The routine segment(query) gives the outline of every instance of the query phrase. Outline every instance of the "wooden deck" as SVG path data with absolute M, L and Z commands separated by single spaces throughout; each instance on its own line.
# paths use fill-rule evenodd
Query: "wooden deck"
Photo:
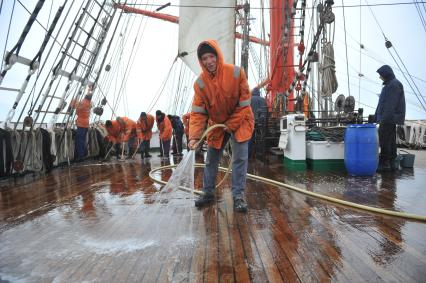
M 181 191 L 163 195 L 158 194 L 160 186 L 152 183 L 148 176 L 150 169 L 165 164 L 155 157 L 150 162 L 136 161 L 76 164 L 70 167 L 58 168 L 47 175 L 37 178 L 30 175 L 0 182 L 0 282 L 274 282 L 347 282 L 426 282 L 426 223 L 372 214 L 347 208 L 254 181 L 248 181 L 246 191 L 249 209 L 247 214 L 233 212 L 229 180 L 217 193 L 217 201 L 211 207 L 199 210 L 194 207 L 191 194 Z M 354 178 L 340 172 L 289 171 L 278 161 L 265 165 L 260 162 L 251 162 L 249 171 L 254 174 L 270 178 L 313 191 L 367 205 L 426 215 L 426 171 L 425 152 L 417 152 L 415 169 L 392 173 L 379 174 L 370 178 Z M 196 184 L 200 186 L 202 170 L 196 170 Z M 167 179 L 172 172 L 163 170 L 161 178 Z

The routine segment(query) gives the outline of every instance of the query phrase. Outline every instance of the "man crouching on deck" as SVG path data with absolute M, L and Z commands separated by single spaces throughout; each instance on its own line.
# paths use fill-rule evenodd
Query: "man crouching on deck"
M 244 71 L 236 66 L 224 63 L 222 53 L 214 39 L 202 42 L 198 47 L 197 54 L 202 69 L 202 73 L 194 84 L 195 93 L 190 118 L 189 137 L 190 141 L 188 145 L 193 150 L 208 124 L 209 127 L 215 124 L 225 124 L 227 128 L 217 128 L 209 133 L 207 139 L 208 147 L 203 180 L 203 195 L 195 201 L 195 207 L 202 207 L 214 201 L 215 184 L 220 158 L 227 141 L 231 137 L 233 154 L 232 171 L 232 192 L 234 204 L 234 210 L 244 212 L 248 211 L 244 193 L 246 181 L 248 158 L 248 142 L 251 138 L 254 126 L 254 117 L 250 106 L 251 96 Z

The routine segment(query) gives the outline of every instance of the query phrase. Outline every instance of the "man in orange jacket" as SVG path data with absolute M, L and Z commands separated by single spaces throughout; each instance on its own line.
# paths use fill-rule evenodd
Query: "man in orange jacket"
M 136 137 L 136 122 L 126 117 L 117 117 L 116 121 L 107 120 L 105 124 L 108 133 L 107 140 L 111 142 L 116 145 L 117 158 L 119 153 L 119 143 L 127 143 Z M 132 154 L 130 149 L 132 144 L 129 144 L 129 151 L 128 153 L 130 157 Z
M 143 157 L 148 158 L 152 156 L 149 154 L 150 146 L 150 140 L 152 137 L 152 130 L 154 123 L 154 117 L 151 115 L 144 112 L 141 112 L 140 116 L 137 122 L 136 129 L 137 136 L 139 141 L 141 144 L 141 160 Z
M 168 158 L 169 156 L 170 146 L 172 135 L 172 126 L 170 121 L 168 117 L 163 113 L 159 110 L 157 110 L 156 113 L 156 120 L 157 126 L 160 132 L 160 153 L 159 157 L 164 157 Z
M 244 193 L 246 182 L 248 155 L 248 142 L 251 138 L 254 126 L 254 117 L 250 106 L 251 96 L 244 71 L 236 66 L 224 63 L 222 52 L 214 39 L 200 43 L 197 50 L 198 59 L 202 68 L 202 73 L 194 84 L 195 92 L 190 119 L 189 136 L 189 148 L 194 149 L 207 125 L 226 124 L 226 129 L 218 128 L 210 132 L 207 138 L 208 148 L 203 180 L 203 195 L 195 201 L 195 207 L 201 207 L 209 204 L 214 201 L 215 184 L 220 157 L 227 140 L 231 137 L 233 154 L 232 173 L 232 192 L 234 203 L 234 210 L 242 212 L 248 211 Z
M 92 93 L 92 89 L 90 86 L 88 92 L 85 96 L 78 104 L 76 108 L 76 117 L 77 115 L 76 123 L 77 129 L 76 133 L 75 146 L 75 159 L 80 160 L 84 158 L 87 154 L 87 136 L 89 125 L 89 121 L 91 106 Z

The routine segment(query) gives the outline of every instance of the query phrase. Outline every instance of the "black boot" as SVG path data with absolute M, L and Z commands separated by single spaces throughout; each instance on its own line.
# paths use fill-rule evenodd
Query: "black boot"
M 212 194 L 207 194 L 205 193 L 196 200 L 195 201 L 195 206 L 200 208 L 201 207 L 206 206 L 210 204 L 214 201 L 214 195 Z
M 234 210 L 240 212 L 247 212 L 248 208 L 247 209 L 247 205 L 244 199 L 242 198 L 236 198 L 238 199 L 234 199 Z
M 381 161 L 383 162 L 379 162 L 378 168 L 377 171 L 380 172 L 388 172 L 392 170 L 391 166 L 389 161 Z

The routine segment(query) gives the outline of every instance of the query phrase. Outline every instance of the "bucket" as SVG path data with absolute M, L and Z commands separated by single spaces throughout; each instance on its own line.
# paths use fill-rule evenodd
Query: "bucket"
M 406 168 L 413 168 L 415 159 L 415 155 L 408 152 L 404 150 L 400 150 L 400 152 L 399 154 L 402 158 L 400 162 L 401 167 Z
M 378 133 L 375 124 L 351 124 L 353 125 L 348 125 L 345 131 L 345 150 L 344 161 L 346 169 L 350 175 L 357 176 L 370 176 L 374 175 L 377 169 L 379 160 L 379 154 Z

